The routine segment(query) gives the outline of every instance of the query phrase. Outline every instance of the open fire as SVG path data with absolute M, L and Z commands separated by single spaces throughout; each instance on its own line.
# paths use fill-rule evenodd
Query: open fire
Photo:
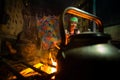
M 56 69 L 57 63 L 58 62 L 53 61 L 52 57 L 51 60 L 51 62 L 53 66 L 47 65 L 49 64 L 38 63 L 32 66 L 43 71 L 47 73 L 48 74 L 54 73 L 57 72 L 57 67 Z M 28 68 L 23 70 L 19 73 L 25 77 L 26 77 L 32 76 L 35 75 L 40 73 L 36 72 L 31 68 Z
M 24 64 L 29 67 L 22 70 L 19 72 L 16 73 L 18 74 L 12 75 L 6 80 L 19 80 L 20 77 L 22 77 L 20 80 L 23 78 L 23 80 L 25 79 L 26 80 L 40 80 L 38 79 L 43 80 L 55 80 L 55 75 L 57 71 L 57 62 L 53 61 L 52 57 L 51 59 L 50 59 L 52 64 L 51 65 L 49 64 L 45 64 L 41 62 L 42 63 L 38 63 L 32 66 L 28 64 L 23 62 L 23 64 Z
M 42 52 L 39 51 L 41 50 L 37 50 L 35 44 L 30 43 L 30 44 L 24 45 L 20 45 L 21 47 L 19 48 L 23 51 L 21 51 L 22 58 L 21 56 L 17 56 L 17 54 L 10 56 L 10 58 L 8 58 L 0 56 L 0 61 L 1 61 L 3 65 L 0 66 L 0 67 L 4 68 L 0 70 L 4 76 L 1 77 L 1 74 L 0 76 L 0 80 L 1 80 L 1 78 L 3 78 L 2 80 L 55 80 L 55 76 L 57 71 L 57 61 L 56 59 L 57 51 L 55 47 L 55 51 L 53 48 L 48 51 Z M 39 52 L 44 54 L 36 55 L 35 54 L 39 53 Z M 25 53 L 27 54 L 24 54 Z
M 3 57 L 0 57 L 0 59 L 2 63 L 4 66 L 3 71 L 7 69 L 8 73 L 7 71 L 6 75 L 7 73 L 6 78 L 8 78 L 4 80 L 55 80 L 55 76 L 57 72 L 57 62 L 53 57 L 51 54 L 53 53 L 49 53 L 49 60 L 46 62 L 42 62 L 40 61 L 39 63 L 32 65 L 26 62 L 22 61 L 18 61 L 14 62 L 12 60 L 12 62 L 9 60 Z

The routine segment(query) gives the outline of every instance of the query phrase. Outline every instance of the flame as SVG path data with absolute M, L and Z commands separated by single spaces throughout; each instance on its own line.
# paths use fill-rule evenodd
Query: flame
M 57 62 L 54 61 L 52 57 L 51 59 L 52 63 L 52 65 L 56 66 L 56 68 L 51 68 L 51 72 L 54 73 L 52 72 L 57 72 Z M 55 75 L 54 77 L 53 75 L 51 79 L 55 79 Z
M 23 70 L 19 73 L 26 77 L 29 76 L 30 72 L 31 73 L 37 74 L 37 72 L 35 73 L 33 69 L 29 68 Z M 44 65 L 41 63 L 37 63 L 39 64 L 35 64 L 34 66 L 35 68 L 39 68 Z
M 55 62 L 51 56 L 51 53 L 49 57 L 50 57 L 50 60 L 53 66 L 56 66 L 54 67 L 44 64 L 40 63 L 38 63 L 32 66 L 39 69 L 49 74 L 56 72 L 57 72 L 57 67 L 56 69 L 57 63 L 58 62 Z M 34 70 L 30 68 L 27 68 L 23 70 L 19 73 L 25 77 L 26 77 L 30 76 L 35 75 L 40 73 L 34 71 Z M 55 79 L 55 76 L 54 76 L 50 79 Z
M 57 72 L 57 67 L 56 69 L 57 63 L 57 62 L 53 60 L 52 55 L 51 57 L 51 53 L 49 53 L 49 57 L 51 62 L 53 66 L 54 66 L 56 67 L 52 67 L 48 65 L 44 65 L 41 67 L 41 71 L 42 70 L 49 74 L 56 72 Z
M 57 62 L 53 61 L 53 59 L 51 57 L 52 65 L 57 66 Z M 57 72 L 57 68 L 51 68 L 51 72 L 54 73 L 52 72 Z

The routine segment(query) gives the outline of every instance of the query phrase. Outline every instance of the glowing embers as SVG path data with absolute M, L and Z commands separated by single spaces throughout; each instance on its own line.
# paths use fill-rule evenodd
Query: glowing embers
M 19 73 L 25 77 L 29 77 L 30 76 L 39 74 L 40 73 L 36 72 L 31 68 L 28 68 L 23 70 Z M 44 64 L 39 63 L 37 64 L 36 64 L 32 67 L 39 68 Z
M 58 62 L 53 61 L 52 57 L 50 60 L 51 60 L 52 65 L 42 63 L 38 63 L 32 66 L 48 74 L 51 74 L 57 72 L 57 67 L 56 69 L 57 63 Z M 25 77 L 28 77 L 36 75 L 42 76 L 43 75 L 35 71 L 31 68 L 28 68 L 23 70 L 19 73 Z M 50 78 L 54 79 L 56 77 L 53 76 Z

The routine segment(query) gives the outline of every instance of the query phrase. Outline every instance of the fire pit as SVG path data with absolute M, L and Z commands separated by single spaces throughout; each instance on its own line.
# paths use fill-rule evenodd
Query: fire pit
M 33 66 L 27 63 L 22 61 L 16 62 L 12 62 L 7 60 L 7 59 L 0 57 L 0 59 L 2 63 L 3 65 L 4 63 L 5 68 L 3 69 L 7 68 L 7 69 L 10 73 L 7 74 L 9 75 L 7 79 L 8 80 L 33 80 L 33 79 L 37 80 L 41 79 L 39 80 L 54 80 L 55 79 L 55 75 L 57 70 L 56 69 L 56 62 L 53 62 L 51 58 L 51 60 L 53 64 L 49 65 L 51 64 L 47 64 L 41 63 L 43 62 L 33 65 Z M 19 71 L 18 69 L 19 67 Z
M 52 65 L 49 64 L 44 64 L 43 62 L 33 65 L 33 67 L 31 66 L 31 68 L 27 68 L 23 70 L 19 73 L 25 77 L 28 77 L 33 75 L 41 75 L 39 74 L 39 70 L 44 71 L 42 73 L 44 73 L 46 76 L 47 74 L 49 75 L 49 74 L 52 74 L 57 72 L 57 69 L 56 69 L 57 63 L 52 60 L 52 58 L 51 58 Z M 37 73 L 36 70 L 38 71 Z M 32 69 L 34 67 L 34 69 Z M 34 69 L 36 69 L 34 70 Z M 41 72 L 40 73 L 41 73 Z

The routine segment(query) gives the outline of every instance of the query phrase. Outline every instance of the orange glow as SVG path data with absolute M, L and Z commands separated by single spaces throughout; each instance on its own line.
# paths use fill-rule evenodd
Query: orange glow
M 57 71 L 56 67 L 52 67 L 48 65 L 43 65 L 42 67 L 41 65 L 41 70 L 49 74 L 56 72 L 57 72 Z M 51 59 L 52 63 L 52 65 L 56 66 L 58 64 Z
M 47 73 L 47 74 L 51 74 L 52 73 L 57 72 L 57 70 L 56 65 L 57 67 L 57 62 L 56 62 L 51 58 L 50 58 L 52 65 L 56 67 L 53 67 L 46 64 L 38 63 L 34 65 L 34 67 L 39 69 Z M 29 68 L 23 70 L 19 73 L 25 77 L 29 77 L 30 76 L 39 74 L 40 75 L 39 73 L 34 71 L 33 69 Z M 52 76 L 51 79 L 55 79 L 55 76 Z M 51 57 L 51 56 L 50 55 L 50 57 Z
M 93 17 L 89 15 L 84 14 L 74 10 L 68 10 L 67 13 L 72 14 L 77 16 L 81 16 L 87 19 L 93 20 L 96 21 L 96 24 L 102 24 L 100 20 Z
M 57 66 L 57 62 L 53 61 L 53 59 L 51 57 L 52 65 Z M 57 72 L 57 69 L 56 68 L 52 68 L 51 70 L 52 74 L 53 72 Z
M 79 17 L 87 19 L 93 21 L 97 24 L 99 32 L 103 32 L 103 28 L 102 25 L 103 27 L 101 20 L 96 16 L 85 11 L 74 7 L 69 7 L 65 9 L 63 14 L 63 18 L 65 14 L 66 13 L 71 14 Z M 64 19 L 64 17 L 63 19 L 63 23 L 65 26 Z
M 28 68 L 23 70 L 19 73 L 25 77 L 32 75 L 39 74 L 36 72 L 34 72 L 34 70 L 30 68 Z M 34 66 L 35 68 L 39 68 L 44 65 L 40 63 L 37 64 L 35 64 Z

